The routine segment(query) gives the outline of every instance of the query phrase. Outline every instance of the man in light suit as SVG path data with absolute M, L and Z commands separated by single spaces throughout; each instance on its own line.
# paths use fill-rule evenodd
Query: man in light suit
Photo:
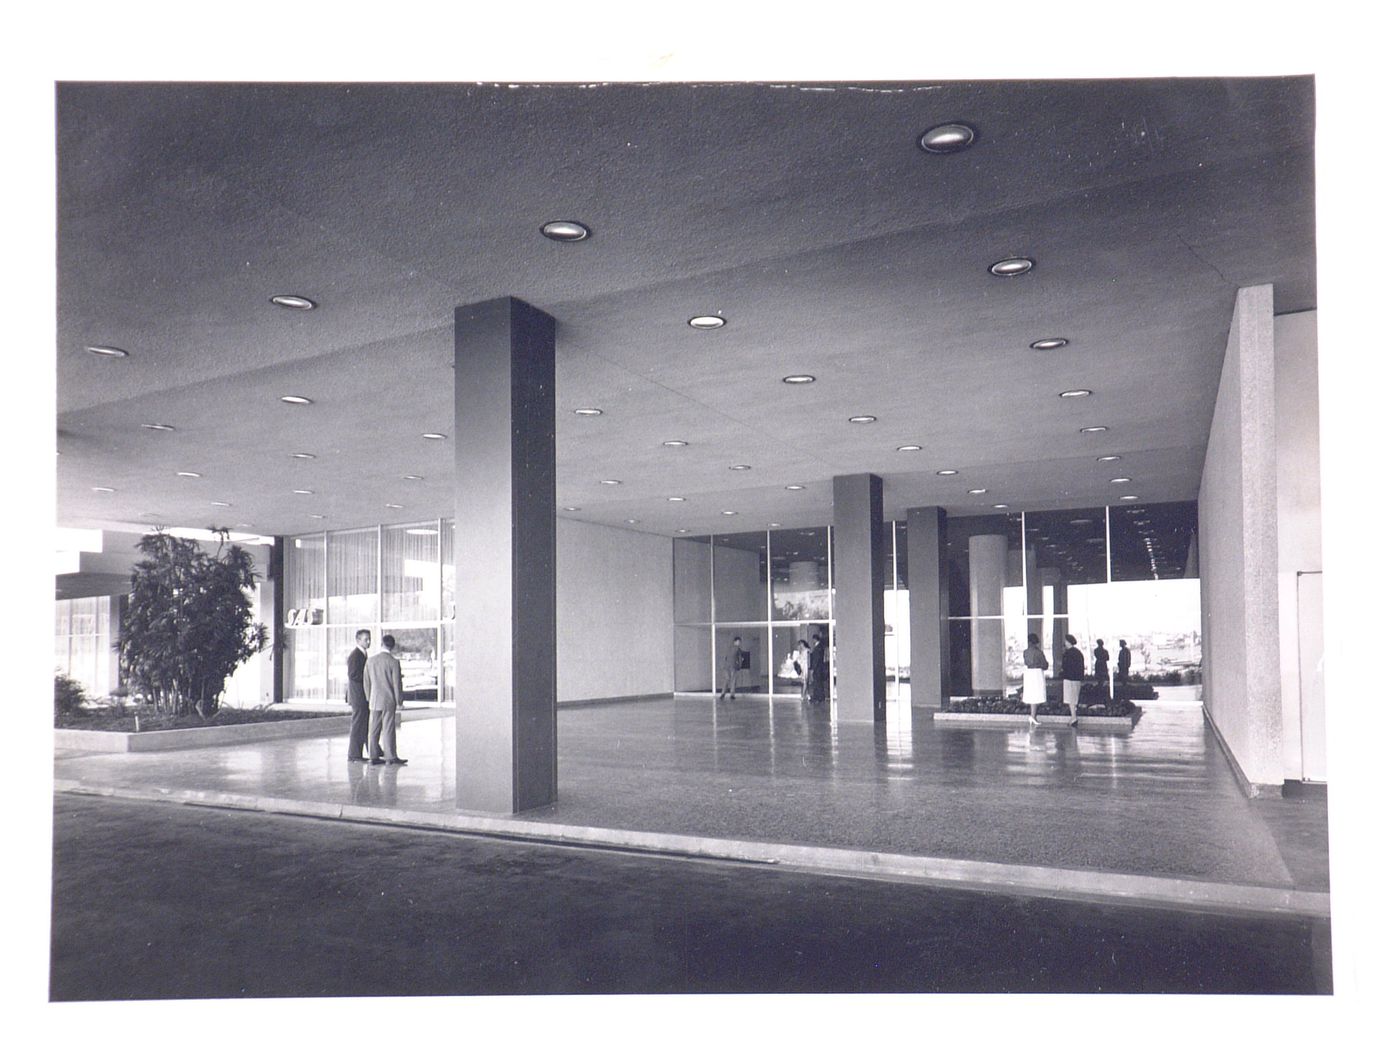
M 347 659 L 347 675 L 348 679 L 347 700 L 352 709 L 352 722 L 348 750 L 348 762 L 364 762 L 369 720 L 369 706 L 365 688 L 364 673 L 371 636 L 370 630 L 362 629 L 355 633 L 355 645 Z M 377 749 L 372 747 L 369 758 L 379 757 Z
M 371 765 L 402 765 L 407 763 L 396 754 L 396 738 L 398 711 L 403 701 L 401 662 L 393 654 L 396 642 L 392 635 L 386 633 L 382 638 L 382 648 L 367 660 L 364 678 L 369 704 L 370 719 L 369 730 L 369 743 L 372 755 L 382 753 L 383 757 L 371 758 Z

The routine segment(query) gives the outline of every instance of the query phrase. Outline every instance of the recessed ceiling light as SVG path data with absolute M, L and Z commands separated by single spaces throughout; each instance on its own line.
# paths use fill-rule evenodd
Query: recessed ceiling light
M 572 242 L 584 240 L 590 235 L 591 231 L 587 226 L 577 221 L 563 220 L 553 220 L 542 225 L 539 229 L 541 233 L 549 239 L 561 242 Z
M 700 330 L 714 330 L 723 327 L 726 323 L 725 319 L 717 315 L 700 315 L 689 318 L 687 323 L 693 328 Z
M 1093 519 L 1078 518 L 1080 519 L 1072 519 L 1070 524 L 1077 525 L 1090 525 L 1094 524 Z
M 720 514 L 727 516 L 732 516 L 737 515 L 738 512 L 733 510 L 722 510 Z
M 601 409 L 595 408 L 577 408 L 573 410 L 575 415 L 586 416 L 601 416 L 603 413 Z
M 987 491 L 987 489 L 983 488 L 968 489 L 968 494 L 977 495 L 985 494 Z
M 412 480 L 410 481 L 424 480 L 424 476 L 413 474 L 405 474 L 400 477 L 404 480 Z
M 1097 457 L 1097 462 L 1112 462 L 1121 459 L 1121 455 L 1112 454 L 1110 455 L 1105 455 Z
M 281 401 L 288 404 L 299 405 L 309 405 L 313 403 L 311 399 L 301 395 L 285 395 L 280 397 Z
M 1034 264 L 1033 259 L 1022 257 L 1010 257 L 998 261 L 988 266 L 988 271 L 993 275 L 1001 277 L 1012 277 L 1025 274 L 1033 268 Z
M 680 528 L 675 530 L 676 533 L 681 534 L 686 534 L 690 531 L 684 528 Z
M 308 516 L 314 519 L 325 519 L 326 515 L 322 514 L 313 513 Z
M 231 503 L 223 501 L 211 501 L 211 506 L 222 507 L 230 507 Z
M 1008 509 L 1008 505 L 1003 503 L 993 504 L 993 509 Z
M 429 432 L 421 434 L 422 438 L 430 440 L 445 440 L 447 435 L 435 432 Z
M 1080 428 L 1080 432 L 1085 434 L 1106 432 L 1109 428 L 1107 426 L 1099 425 L 1091 426 Z
M 290 454 L 291 458 L 309 460 L 317 458 L 315 454 L 304 452 L 295 452 Z
M 768 528 L 781 528 L 783 523 L 776 522 L 768 522 Z
M 785 485 L 785 488 L 790 491 L 797 491 L 804 490 L 806 486 L 795 484 Z
M 689 443 L 683 440 L 673 439 L 661 442 L 664 447 L 685 447 Z
M 395 503 L 386 503 L 384 506 L 388 509 L 404 509 L 403 505 Z
M 175 476 L 190 478 L 198 478 L 202 477 L 202 474 L 198 472 L 184 471 L 178 471 Z
M 971 126 L 960 123 L 945 123 L 929 129 L 919 139 L 919 147 L 930 153 L 945 154 L 957 152 L 967 148 L 974 142 L 976 135 L 975 131 Z
M 1132 479 L 1129 477 L 1118 477 L 1110 479 L 1110 483 L 1115 484 L 1129 483 Z
M 174 426 L 168 424 L 156 423 L 144 423 L 139 426 L 144 429 L 166 432 L 175 430 Z
M 303 296 L 291 294 L 280 294 L 271 297 L 270 301 L 277 305 L 291 309 L 302 310 L 310 310 L 315 308 L 317 304 L 308 298 Z
M 88 345 L 83 348 L 93 354 L 100 356 L 114 358 L 124 358 L 129 356 L 128 351 L 117 347 L 105 345 Z
M 666 497 L 668 502 L 685 502 L 687 498 L 679 496 Z
M 858 416 L 849 417 L 848 422 L 856 424 L 868 424 L 876 421 L 876 417 L 872 415 L 856 415 Z
M 618 479 L 602 479 L 601 484 L 614 486 L 622 484 L 622 481 Z
M 302 495 L 311 495 L 315 493 L 311 490 L 298 489 L 292 490 L 293 494 Z
M 746 471 L 751 469 L 750 465 L 742 463 L 731 465 L 728 469 L 735 471 Z
M 580 508 L 573 506 L 566 506 L 562 508 L 565 512 L 577 512 Z
M 1039 351 L 1047 351 L 1062 348 L 1070 344 L 1067 338 L 1056 337 L 1037 340 L 1030 344 L 1031 349 Z
M 628 518 L 630 519 L 625 519 L 625 523 L 630 524 L 634 524 L 634 525 L 639 523 L 639 519 Z
M 116 491 L 114 488 L 103 486 L 92 486 L 92 491 L 99 493 L 110 494 Z
M 941 469 L 936 472 L 937 475 L 942 476 L 951 476 L 956 475 L 960 472 L 954 469 Z
M 1073 398 L 1086 397 L 1091 395 L 1092 391 L 1087 389 L 1070 389 L 1072 390 L 1062 391 L 1058 396 L 1062 398 Z
M 1125 495 L 1118 498 L 1123 501 L 1137 501 L 1140 497 L 1136 495 Z
M 782 382 L 792 385 L 800 385 L 815 383 L 815 376 L 808 374 L 795 374 L 782 377 Z
M 903 452 L 913 452 L 922 450 L 923 446 L 915 444 L 903 445 L 898 447 L 896 451 Z

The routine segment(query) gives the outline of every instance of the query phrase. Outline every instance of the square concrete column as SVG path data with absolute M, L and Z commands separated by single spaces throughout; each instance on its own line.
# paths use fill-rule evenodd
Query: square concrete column
M 864 722 L 885 721 L 885 681 L 883 579 L 884 536 L 882 478 L 869 474 L 839 476 L 833 479 L 833 534 L 835 571 L 834 654 L 837 683 L 836 721 L 840 722 Z
M 909 508 L 907 519 L 909 592 L 911 698 L 913 705 L 946 707 L 951 695 L 949 668 L 949 573 L 946 538 L 947 514 L 942 507 Z
M 458 308 L 455 315 L 455 567 L 457 586 L 456 651 L 456 805 L 471 811 L 506 814 L 550 804 L 557 799 L 555 502 L 555 320 L 519 299 L 501 298 Z

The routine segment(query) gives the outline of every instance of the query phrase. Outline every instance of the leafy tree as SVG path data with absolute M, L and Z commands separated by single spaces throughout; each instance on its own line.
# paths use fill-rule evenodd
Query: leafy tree
M 87 698 L 81 684 L 64 673 L 56 671 L 54 676 L 55 688 L 55 717 L 71 715 L 76 712 Z
M 210 527 L 222 537 L 217 552 L 211 556 L 196 542 L 159 531 L 143 536 L 137 547 L 147 557 L 136 565 L 131 576 L 132 589 L 122 621 L 117 646 L 121 665 L 132 687 L 153 701 L 158 709 L 173 714 L 196 713 L 205 720 L 217 713 L 226 678 L 242 663 L 267 646 L 267 628 L 253 620 L 248 591 L 256 581 L 251 553 L 236 545 L 227 545 L 228 529 Z

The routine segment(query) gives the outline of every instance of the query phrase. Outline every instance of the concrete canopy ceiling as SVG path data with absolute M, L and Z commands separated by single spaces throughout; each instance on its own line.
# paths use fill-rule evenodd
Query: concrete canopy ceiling
M 1315 308 L 1312 78 L 1275 78 L 919 84 L 485 85 L 60 84 L 58 91 L 58 523 L 78 527 L 224 524 L 273 535 L 452 515 L 452 314 L 457 305 L 514 294 L 558 319 L 557 498 L 564 516 L 660 533 L 728 531 L 829 521 L 831 476 L 868 470 L 885 476 L 887 515 L 933 503 L 957 512 L 1104 505 L 1128 490 L 1146 502 L 1195 498 L 1236 288 L 1271 281 L 1278 313 Z M 979 134 L 971 150 L 944 156 L 920 151 L 918 135 L 942 121 L 970 122 Z M 547 241 L 537 228 L 551 218 L 585 221 L 594 236 L 575 245 Z M 1032 273 L 1011 279 L 990 277 L 988 264 L 1015 254 L 1036 259 Z M 268 303 L 279 292 L 310 296 L 319 308 L 297 313 Z M 686 326 L 695 313 L 721 313 L 730 323 L 709 333 Z M 1054 335 L 1071 340 L 1064 350 L 1035 353 L 1027 344 Z M 121 360 L 84 352 L 91 343 L 127 349 Z M 783 385 L 784 374 L 815 374 L 811 386 Z M 281 394 L 308 395 L 312 406 L 284 405 Z M 1093 396 L 1062 400 L 1059 391 L 1082 386 Z

